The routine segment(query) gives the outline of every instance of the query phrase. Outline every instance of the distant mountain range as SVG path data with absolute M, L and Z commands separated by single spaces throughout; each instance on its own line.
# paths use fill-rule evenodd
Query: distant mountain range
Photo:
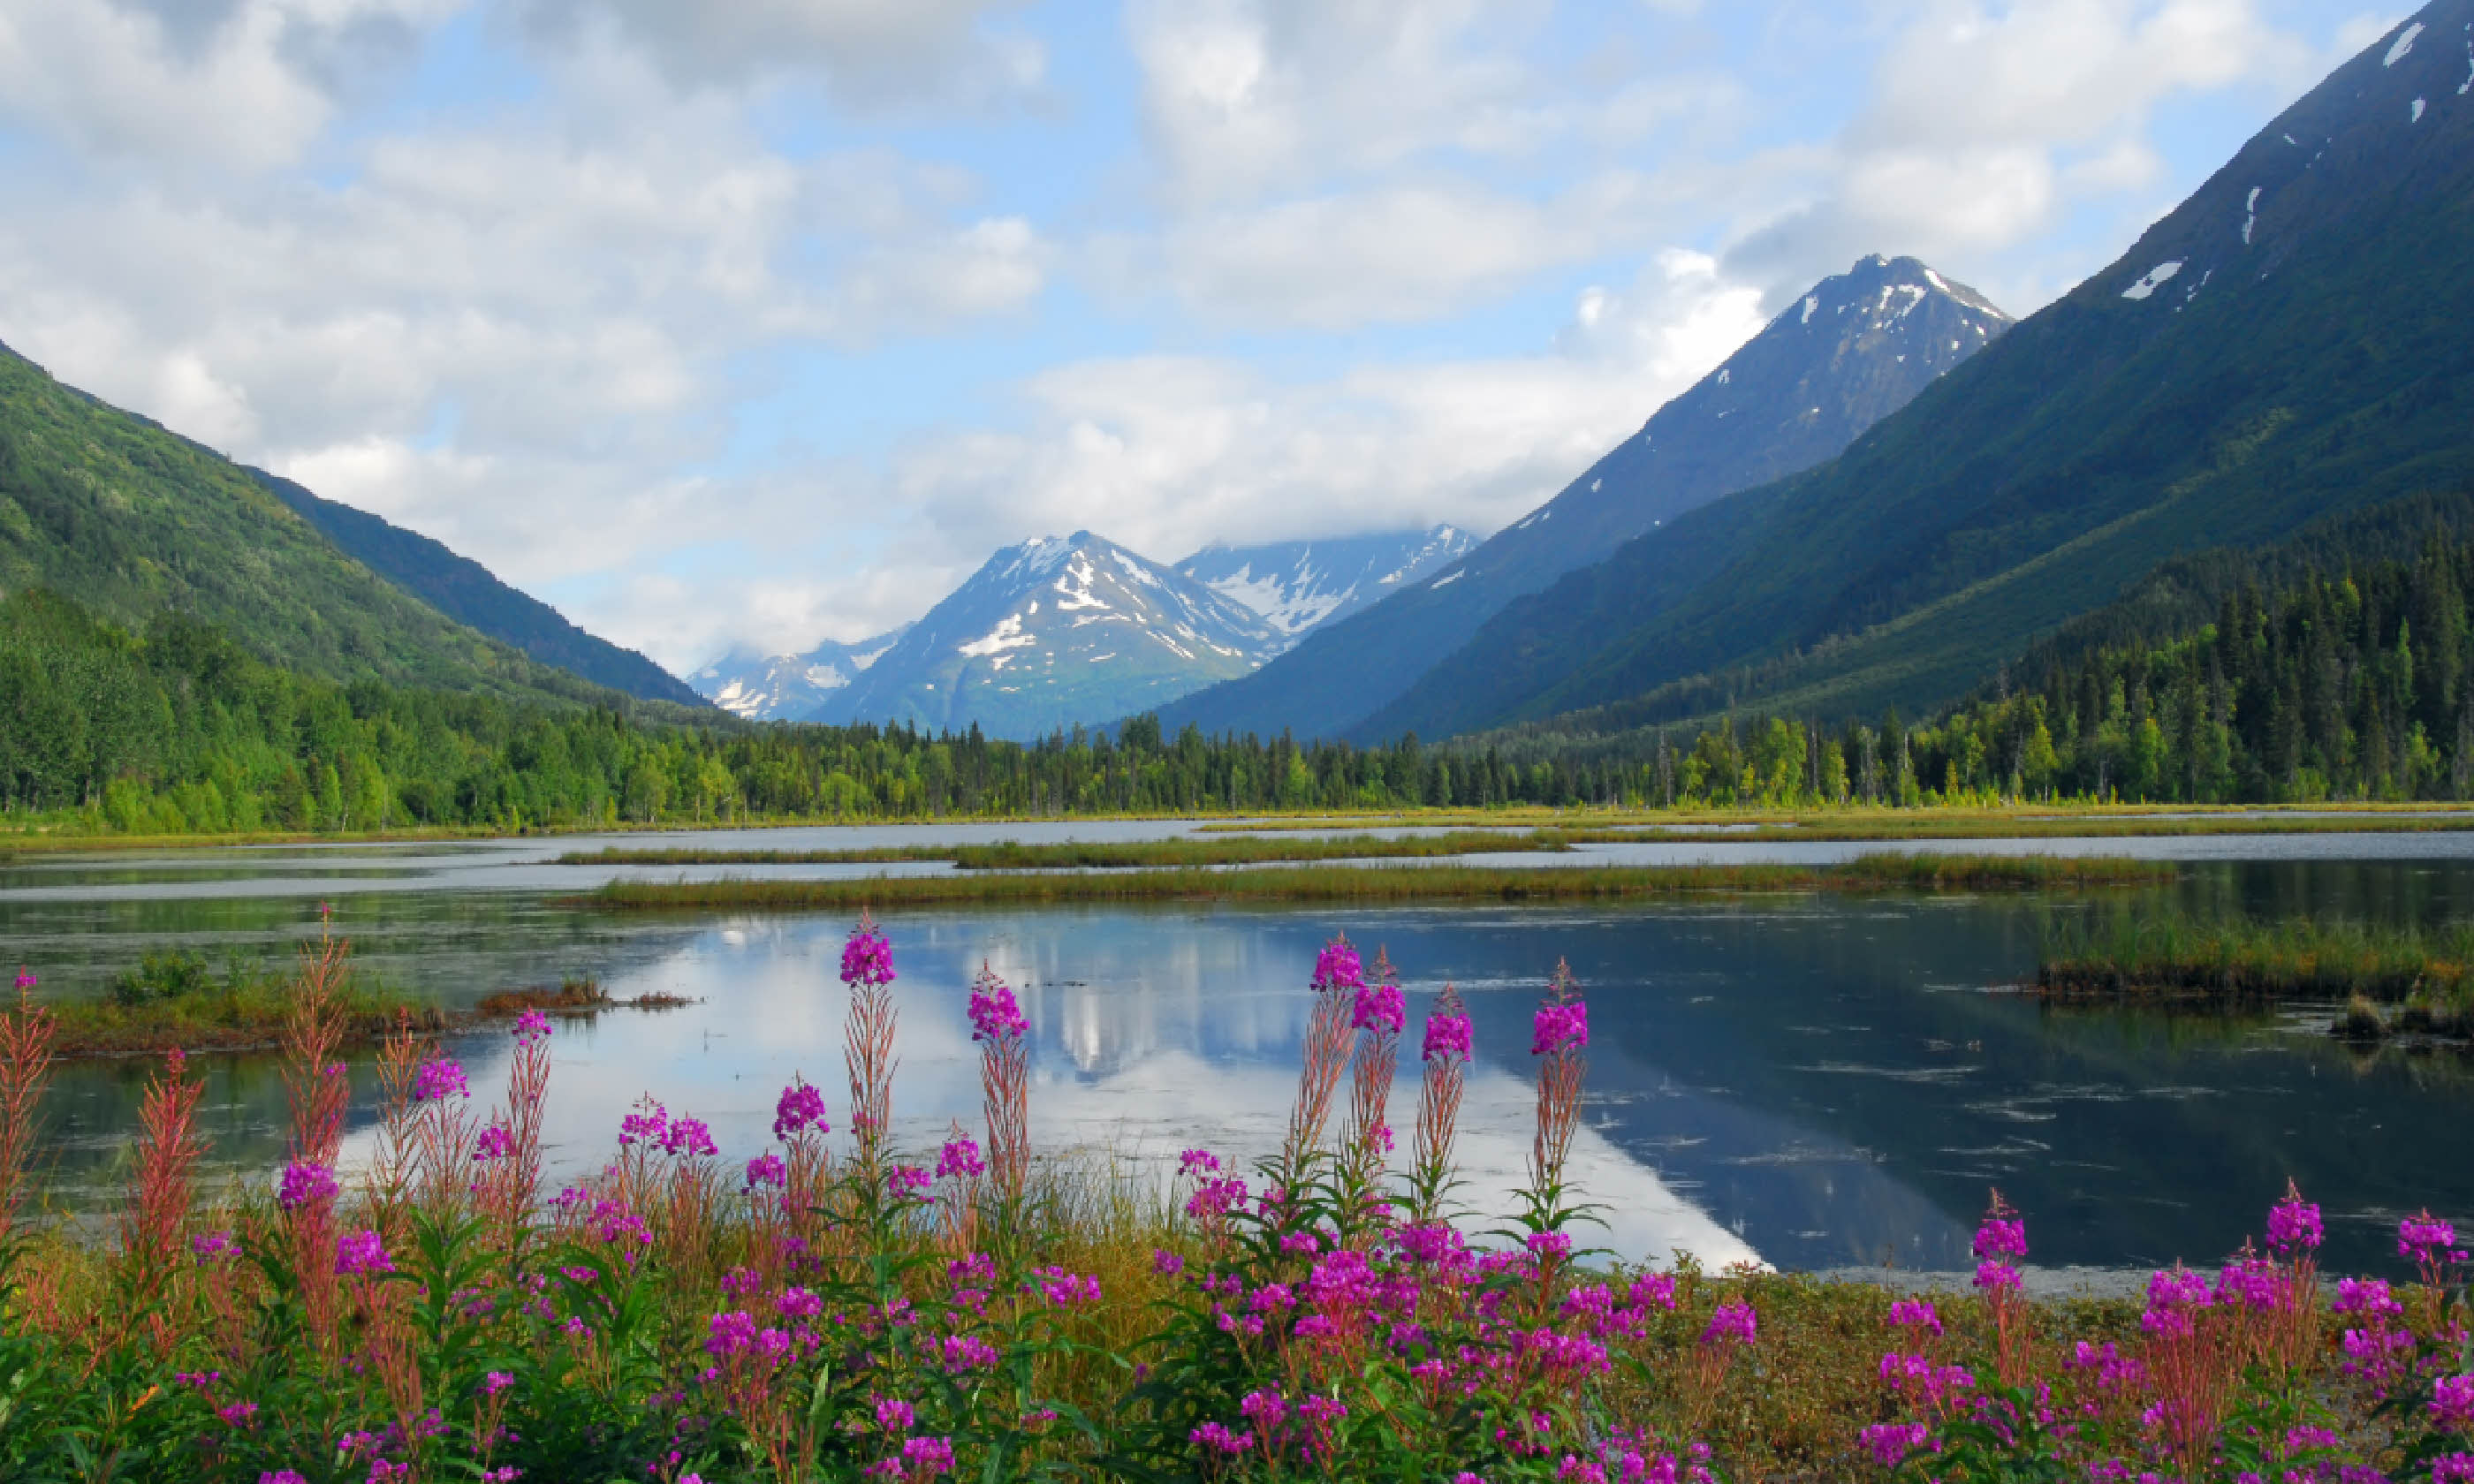
M 1717 369 L 1654 413 L 1640 431 L 1605 455 L 1543 506 L 1399 594 L 1323 626 L 1261 671 L 1173 703 L 1162 715 L 1171 728 L 1192 721 L 1211 731 L 1335 735 L 1351 732 L 1470 638 L 1504 606 L 1712 500 L 1828 460 L 1930 383 L 2001 336 L 2012 321 L 1979 295 L 1913 259 L 1872 258 L 1814 286 Z
M 1279 647 L 1281 635 L 1256 612 L 1171 567 L 1160 565 L 1088 532 L 1039 539 L 1004 548 L 844 685 L 830 690 L 810 720 L 890 722 L 1019 738 L 1147 709 L 1198 684 L 1249 671 Z
M 1236 547 L 1217 543 L 1168 568 L 1086 532 L 1029 542 L 998 552 L 972 579 L 918 622 L 852 645 L 830 641 L 803 654 L 768 656 L 740 649 L 695 672 L 690 682 L 716 706 L 751 720 L 911 722 L 966 729 L 974 721 L 997 735 L 1026 735 L 1141 711 L 1260 664 L 1319 625 L 1367 607 L 1472 548 L 1474 538 L 1444 524 L 1421 531 Z
M 1215 543 L 1176 563 L 1176 569 L 1257 612 L 1291 646 L 1313 629 L 1347 616 L 1411 586 L 1479 544 L 1473 536 L 1446 524 L 1421 531 L 1237 547 Z
M 690 676 L 688 682 L 714 705 L 748 720 L 809 720 L 816 714 L 832 692 L 847 686 L 910 629 L 908 623 L 888 633 L 848 645 L 828 640 L 805 654 L 766 656 L 751 648 L 738 648 Z
M 1353 725 L 1367 736 L 1412 728 L 1428 736 L 1512 726 L 1564 736 L 1686 723 L 1735 710 L 1834 717 L 1931 706 L 1969 690 L 2042 634 L 2110 602 L 2170 557 L 2203 547 L 2273 543 L 2314 519 L 2474 481 L 2474 0 L 2437 0 L 2348 62 L 2279 116 L 2116 262 L 2024 323 L 1821 467 L 1701 508 L 1503 610 L 1395 702 Z

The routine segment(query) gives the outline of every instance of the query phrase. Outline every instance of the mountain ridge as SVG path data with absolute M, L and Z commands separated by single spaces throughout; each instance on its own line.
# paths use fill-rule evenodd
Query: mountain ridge
M 546 663 L 642 700 L 665 701 L 701 708 L 706 699 L 640 652 L 606 641 L 576 625 L 549 606 L 503 582 L 480 563 L 431 539 L 343 503 L 326 499 L 290 479 L 243 465 L 241 468 L 350 556 L 391 584 L 449 617 Z
M 1253 611 L 1187 576 L 1086 531 L 1036 539 L 1002 548 L 848 684 L 830 692 L 810 719 L 828 723 L 879 722 L 960 731 L 978 725 L 991 736 L 1023 738 L 1143 711 L 1200 684 L 1252 669 L 1278 647 L 1278 634 Z
M 1698 382 L 1654 411 L 1640 428 L 1593 463 L 1549 500 L 1440 573 L 1346 619 L 1325 625 L 1261 671 L 1170 706 L 1162 720 L 1173 727 L 1191 721 L 1212 731 L 1363 736 L 1361 725 L 1470 638 L 1504 606 L 1610 554 L 1627 540 L 1734 491 L 1820 463 L 2006 331 L 2010 321 L 1980 295 L 1913 258 L 1874 255 L 1810 288 Z
M 2474 361 L 2460 334 L 2474 299 L 2432 244 L 2474 244 L 2474 119 L 2454 48 L 2403 45 L 2407 31 L 2468 36 L 2474 0 L 2436 0 L 2292 104 L 2119 258 L 1817 468 L 1709 506 L 1507 610 L 1367 727 L 1445 734 L 1522 724 L 1590 732 L 1691 721 L 1739 706 L 1840 715 L 1929 705 L 1963 691 L 2039 634 L 2107 602 L 2165 558 L 2202 546 L 2270 541 L 2319 515 L 2458 484 L 2474 472 Z

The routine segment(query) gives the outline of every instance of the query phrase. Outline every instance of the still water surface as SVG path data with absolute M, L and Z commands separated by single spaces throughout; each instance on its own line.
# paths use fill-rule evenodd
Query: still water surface
M 2001 989 L 2032 972 L 2040 938 L 2055 916 L 2121 908 L 2102 899 L 1783 898 L 1581 908 L 1004 908 L 882 913 L 905 977 L 896 1112 L 902 1137 L 925 1144 L 954 1118 L 976 1124 L 979 1095 L 961 999 L 982 959 L 1019 988 L 1033 1028 L 1037 1141 L 1161 1161 L 1190 1143 L 1252 1154 L 1273 1142 L 1293 1089 L 1313 954 L 1332 930 L 1390 950 L 1417 1011 L 1448 979 L 1470 999 L 1479 1040 L 1462 1141 L 1473 1205 L 1497 1209 L 1528 1148 L 1528 1014 L 1558 957 L 1567 959 L 1591 1001 L 1591 1099 L 1576 1157 L 1583 1185 L 1607 1208 L 1607 1244 L 1629 1257 L 1686 1251 L 1791 1266 L 1959 1266 L 1988 1185 L 2031 1214 L 2040 1261 L 2111 1267 L 2217 1257 L 2238 1242 L 2291 1174 L 2330 1209 L 2335 1263 L 2378 1266 L 2398 1210 L 2474 1213 L 2474 1075 L 2455 1057 L 2356 1056 L 2325 1039 L 2323 1015 L 2297 1010 L 2233 1023 L 2118 1012 L 2051 1012 Z M 758 1153 L 781 1085 L 801 1071 L 841 1104 L 839 917 L 795 915 L 618 918 L 550 904 L 613 873 L 546 863 L 600 842 L 567 840 L 55 857 L 0 868 L 0 957 L 36 966 L 49 994 L 90 995 L 151 945 L 281 958 L 329 898 L 364 969 L 449 1003 L 572 972 L 595 974 L 616 995 L 674 993 L 698 1003 L 561 1025 L 549 1115 L 552 1169 L 584 1170 L 607 1156 L 623 1110 L 646 1092 L 711 1122 L 726 1155 Z M 2474 915 L 2474 835 L 2324 836 L 1959 843 L 1949 849 L 2124 852 L 2191 862 L 2170 895 L 2200 907 L 2425 921 Z M 62 1067 L 49 1102 L 56 1201 L 76 1208 L 109 1199 L 147 1066 L 122 1062 Z M 280 1084 L 265 1058 L 214 1058 L 208 1105 L 218 1170 L 254 1179 L 279 1156 Z M 1868 847 L 1752 843 L 1611 847 L 1617 859 L 1828 859 Z M 1175 825 L 942 828 L 933 838 L 1127 838 L 1174 832 Z M 765 849 L 807 849 L 931 837 L 925 830 L 816 830 L 748 836 Z M 504 1041 L 493 1033 L 460 1045 L 478 1090 L 499 1080 Z M 1405 1074 L 1394 1107 L 1405 1124 L 1415 1092 Z

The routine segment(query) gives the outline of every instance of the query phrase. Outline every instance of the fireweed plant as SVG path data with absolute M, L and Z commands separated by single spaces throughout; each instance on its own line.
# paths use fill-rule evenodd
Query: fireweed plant
M 53 1030 L 26 971 L 0 1024 L 0 1479 L 663 1484 L 969 1479 L 1605 1481 L 1709 1484 L 1732 1472 L 1922 1479 L 2474 1484 L 2474 1410 L 2462 1251 L 2452 1224 L 2423 1212 L 2399 1226 L 2400 1284 L 2367 1277 L 2322 1289 L 2319 1210 L 2289 1188 L 2265 1234 L 2214 1274 L 2158 1273 L 2142 1312 L 2099 1320 L 2025 1297 L 2027 1219 L 1996 1198 L 1977 1236 L 1977 1292 L 1938 1301 L 1798 1278 L 1622 1268 L 1575 1244 L 1589 1214 L 1564 1185 L 1586 1074 L 1587 1002 L 1560 966 L 1532 1022 L 1539 1110 L 1526 1187 L 1495 1240 L 1474 1244 L 1454 1199 L 1454 1131 L 1474 1037 L 1465 1006 L 1447 988 L 1419 1028 L 1417 1126 L 1406 1170 L 1394 1170 L 1389 1097 L 1409 1017 L 1391 966 L 1337 939 L 1319 956 L 1299 1092 L 1280 1150 L 1241 1175 L 1206 1149 L 1186 1150 L 1165 1208 L 1111 1214 L 1029 1159 L 1028 1019 L 1007 985 L 983 969 L 968 1007 L 982 1060 L 986 1126 L 911 1152 L 889 1138 L 896 983 L 890 942 L 863 920 L 846 948 L 854 1126 L 838 1146 L 822 1091 L 799 1078 L 781 1090 L 767 1147 L 726 1160 L 705 1121 L 648 1096 L 621 1119 L 606 1167 L 552 1193 L 541 1187 L 552 1027 L 537 1015 L 517 1025 L 506 1086 L 491 1102 L 440 1047 L 403 1027 L 376 1058 L 379 1111 L 365 1166 L 339 1169 L 349 1080 L 335 1054 L 349 947 L 327 934 L 303 950 L 283 1050 L 290 1122 L 284 1164 L 236 1199 L 201 1198 L 201 1085 L 175 1055 L 146 1088 L 118 1222 L 90 1240 L 21 1216 Z

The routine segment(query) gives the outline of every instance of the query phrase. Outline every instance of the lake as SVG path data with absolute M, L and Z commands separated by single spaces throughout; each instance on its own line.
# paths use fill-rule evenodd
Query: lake
M 2474 1122 L 2474 1069 L 2455 1056 L 2357 1055 L 2324 1036 L 2325 1015 L 2299 1008 L 2235 1020 L 2048 1008 L 2014 993 L 2055 915 L 2122 909 L 2122 893 L 2095 898 L 1771 898 L 1598 906 L 1295 910 L 1176 906 L 893 911 L 881 914 L 903 975 L 897 1135 L 917 1144 L 979 1116 L 975 1061 L 961 1001 L 982 961 L 1017 987 L 1033 1027 L 1032 1127 L 1039 1145 L 1152 1169 L 1195 1143 L 1244 1156 L 1272 1146 L 1294 1089 L 1314 953 L 1337 930 L 1395 961 L 1417 1015 L 1447 980 L 1470 1000 L 1478 1042 L 1462 1138 L 1470 1203 L 1493 1213 L 1517 1177 L 1530 1137 L 1529 1016 L 1555 963 L 1567 960 L 1591 1003 L 1590 1099 L 1574 1161 L 1582 1188 L 1606 1209 L 1603 1244 L 1628 1258 L 1688 1252 L 1791 1267 L 1958 1267 L 1990 1185 L 2027 1213 L 2039 1261 L 2117 1268 L 2220 1258 L 2292 1178 L 2329 1209 L 2332 1264 L 2382 1267 L 2401 1210 L 2474 1213 L 2474 1163 L 2449 1133 Z M 93 995 L 150 946 L 281 959 L 328 899 L 364 969 L 451 1005 L 506 987 L 588 972 L 619 998 L 658 991 L 696 1003 L 560 1025 L 548 1121 L 552 1171 L 594 1168 L 639 1095 L 708 1119 L 727 1156 L 760 1152 L 781 1085 L 802 1072 L 842 1110 L 840 919 L 813 915 L 615 917 L 552 903 L 617 873 L 549 862 L 605 842 L 573 838 L 443 845 L 283 848 L 53 856 L 0 866 L 0 959 L 33 966 L 50 996 Z M 2474 913 L 2474 834 L 1955 842 L 1938 849 L 2128 854 L 2188 862 L 2169 896 L 2196 908 L 2437 921 Z M 63 1065 L 49 1096 L 52 1200 L 71 1209 L 109 1202 L 149 1063 Z M 215 1169 L 255 1179 L 280 1156 L 281 1086 L 266 1057 L 216 1057 L 207 1065 Z M 932 839 L 1155 838 L 1184 826 L 1075 824 L 722 833 L 627 842 L 797 850 Z M 1767 842 L 1609 846 L 1615 860 L 1831 860 L 1879 847 Z M 484 1100 L 503 1073 L 503 1038 L 490 1033 L 458 1045 Z M 1414 1048 L 1394 1104 L 1404 1130 L 1414 1107 Z M 759 874 L 744 867 L 647 875 Z

